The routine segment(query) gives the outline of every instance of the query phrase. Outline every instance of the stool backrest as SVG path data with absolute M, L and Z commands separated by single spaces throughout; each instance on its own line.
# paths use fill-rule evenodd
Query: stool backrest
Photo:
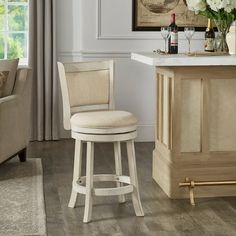
M 99 110 L 105 110 L 114 109 L 113 92 L 113 76 L 114 64 L 112 60 L 108 61 L 88 62 L 63 63 L 58 62 L 58 66 L 61 89 L 62 93 L 63 105 L 63 116 L 64 128 L 68 130 L 70 129 L 70 118 L 72 114 L 84 111 Z

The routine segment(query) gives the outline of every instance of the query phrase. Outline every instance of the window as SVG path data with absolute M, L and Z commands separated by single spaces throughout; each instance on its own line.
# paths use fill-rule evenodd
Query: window
M 0 0 L 0 59 L 7 59 L 20 58 L 20 64 L 28 64 L 28 40 L 29 18 L 29 11 L 28 0 Z

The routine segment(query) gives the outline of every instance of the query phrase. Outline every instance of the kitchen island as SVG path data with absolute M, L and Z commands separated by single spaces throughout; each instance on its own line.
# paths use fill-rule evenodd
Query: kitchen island
M 234 185 L 234 180 L 236 183 L 236 57 L 227 55 L 216 56 L 194 55 L 190 56 L 182 54 L 172 55 L 161 55 L 153 53 L 131 53 L 131 59 L 156 67 L 156 88 L 157 100 L 155 147 L 153 154 L 153 178 L 170 198 L 185 198 L 191 196 L 193 190 L 197 182 L 204 183 L 213 183 L 200 186 L 194 189 L 194 194 L 199 197 L 236 196 L 236 185 Z M 189 187 L 183 188 L 179 187 L 180 183 L 184 183 Z M 227 185 L 227 182 L 232 184 Z

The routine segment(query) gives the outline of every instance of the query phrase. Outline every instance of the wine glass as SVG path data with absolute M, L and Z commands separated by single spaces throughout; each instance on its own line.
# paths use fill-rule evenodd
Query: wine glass
M 193 27 L 185 27 L 184 29 L 185 35 L 188 41 L 189 49 L 188 50 L 188 54 L 190 54 L 191 50 L 190 51 L 191 40 L 195 32 L 195 28 Z
M 170 36 L 171 28 L 169 27 L 161 27 L 161 34 L 163 38 L 165 41 L 165 54 L 167 54 L 167 40 Z

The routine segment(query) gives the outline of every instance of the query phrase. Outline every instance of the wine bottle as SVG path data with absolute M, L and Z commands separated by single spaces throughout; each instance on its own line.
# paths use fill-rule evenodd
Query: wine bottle
M 215 34 L 213 27 L 213 23 L 211 19 L 208 19 L 208 25 L 205 32 L 205 51 L 210 52 L 214 52 L 214 48 Z
M 170 38 L 169 36 L 168 52 L 170 54 L 177 54 L 178 52 L 178 27 L 175 22 L 176 18 L 176 16 L 177 15 L 173 14 L 171 16 L 171 24 L 169 26 L 171 29 Z

